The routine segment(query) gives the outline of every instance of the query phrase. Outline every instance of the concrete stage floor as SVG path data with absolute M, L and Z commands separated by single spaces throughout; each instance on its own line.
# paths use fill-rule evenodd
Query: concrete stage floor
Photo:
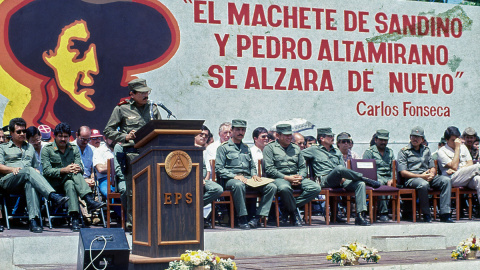
M 303 226 L 302 228 L 269 226 L 247 231 L 221 226 L 205 230 L 205 249 L 224 254 L 235 255 L 239 269 L 344 269 L 326 260 L 326 253 L 332 249 L 338 249 L 341 245 L 355 240 L 369 246 L 373 246 L 380 250 L 382 258 L 378 264 L 367 263 L 362 261 L 361 265 L 352 268 L 387 269 L 466 269 L 480 269 L 480 259 L 468 261 L 456 261 L 450 258 L 450 252 L 458 243 L 473 234 L 480 235 L 480 219 L 472 220 L 463 219 L 453 224 L 447 224 L 436 221 L 430 224 L 406 222 L 375 223 L 368 227 L 361 227 L 351 224 L 332 224 L 326 227 L 322 217 L 314 217 L 312 226 Z M 66 226 L 50 229 L 45 226 L 43 234 L 31 234 L 26 225 L 17 224 L 11 229 L 0 233 L 0 269 L 76 269 L 79 234 L 70 231 Z M 131 242 L 131 236 L 127 233 L 127 239 Z

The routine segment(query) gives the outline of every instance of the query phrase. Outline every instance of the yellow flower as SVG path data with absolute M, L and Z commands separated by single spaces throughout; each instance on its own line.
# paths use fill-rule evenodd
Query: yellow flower
M 346 259 L 347 255 L 345 254 L 341 254 L 341 258 L 342 260 Z
M 357 255 L 361 255 L 362 251 L 361 253 L 361 250 L 360 250 L 356 251 L 356 253 Z
M 180 258 L 182 259 L 180 260 L 185 260 L 185 256 L 186 258 L 187 254 L 182 254 Z
M 219 263 L 221 259 L 219 259 L 221 258 L 217 256 L 216 259 L 217 265 Z
M 352 244 L 350 244 L 349 247 L 352 251 L 356 251 L 356 245 Z
M 377 255 L 377 260 L 380 260 L 381 258 L 381 256 L 379 255 Z
M 331 255 L 327 255 L 326 258 L 328 260 L 332 260 L 332 256 Z
M 185 261 L 188 262 L 191 260 L 190 256 L 188 255 L 186 256 L 185 257 Z

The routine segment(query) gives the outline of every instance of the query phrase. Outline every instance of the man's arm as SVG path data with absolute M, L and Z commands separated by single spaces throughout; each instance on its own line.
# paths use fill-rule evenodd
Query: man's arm
M 51 163 L 51 159 L 53 154 L 51 151 L 50 147 L 44 147 L 41 152 L 41 157 L 43 169 L 43 174 L 46 178 L 57 179 L 61 178 L 61 168 L 54 168 Z
M 107 124 L 104 130 L 104 133 L 107 138 L 111 139 L 116 142 L 122 142 L 122 143 L 126 142 L 126 140 L 127 134 L 119 131 L 117 131 L 117 127 L 121 124 L 122 116 L 120 110 L 120 106 L 116 106 L 113 111 L 110 118 L 107 123 Z
M 371 149 L 369 149 L 365 150 L 365 151 L 362 158 L 365 159 L 374 159 L 372 152 L 372 151 L 369 150 Z
M 280 178 L 284 179 L 285 175 L 277 170 L 274 163 L 274 156 L 273 149 L 270 145 L 266 145 L 263 151 L 263 158 L 265 169 L 265 171 L 268 177 L 275 178 Z
M 298 168 L 299 170 L 298 175 L 300 175 L 303 179 L 306 178 L 307 174 L 306 162 L 304 157 L 302 153 L 302 151 L 299 152 L 298 163 Z
M 445 151 L 438 151 L 438 159 L 441 163 L 441 165 L 447 168 L 452 169 L 456 171 L 460 168 L 458 168 L 460 161 L 460 148 L 462 143 L 460 139 L 461 138 L 456 138 L 454 142 L 455 142 L 454 155 L 452 159 L 447 164 L 448 159 L 449 159 L 444 152 Z
M 225 149 L 222 145 L 217 148 L 217 152 L 215 162 L 215 169 L 219 178 L 226 179 L 230 179 L 235 177 L 236 175 L 229 170 L 230 169 L 225 168 L 226 158 L 227 151 Z

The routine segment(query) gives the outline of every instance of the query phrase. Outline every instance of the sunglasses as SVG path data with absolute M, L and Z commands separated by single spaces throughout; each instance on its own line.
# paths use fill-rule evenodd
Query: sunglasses
M 81 141 L 86 142 L 88 142 L 92 139 L 88 138 L 80 138 Z
M 342 140 L 338 142 L 342 144 L 347 143 L 351 143 L 351 141 L 347 140 Z
M 26 129 L 22 129 L 20 130 L 16 130 L 15 133 L 20 135 L 20 134 L 24 133 L 22 134 L 26 134 Z

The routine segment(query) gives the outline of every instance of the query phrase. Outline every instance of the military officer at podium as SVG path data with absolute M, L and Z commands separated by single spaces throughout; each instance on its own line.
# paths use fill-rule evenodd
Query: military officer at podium
M 263 157 L 265 165 L 265 170 L 268 177 L 275 179 L 275 184 L 284 206 L 286 214 L 290 215 L 291 222 L 296 226 L 302 226 L 302 221 L 297 207 L 302 207 L 317 196 L 321 192 L 321 187 L 313 181 L 306 178 L 307 172 L 304 158 L 300 148 L 297 144 L 292 143 L 292 128 L 290 124 L 280 124 L 276 126 L 276 132 L 277 140 L 266 145 L 263 151 Z M 293 188 L 302 190 L 302 194 L 295 199 L 293 193 Z
M 148 100 L 151 89 L 147 85 L 145 79 L 134 79 L 128 83 L 130 99 L 126 99 L 122 101 L 115 107 L 109 120 L 104 130 L 105 136 L 113 141 L 121 144 L 123 148 L 123 155 L 118 155 L 124 158 L 125 167 L 125 176 L 127 192 L 125 192 L 122 201 L 127 210 L 127 221 L 126 225 L 128 231 L 132 229 L 132 173 L 131 160 L 138 156 L 138 150 L 134 148 L 135 132 L 151 120 L 157 120 L 162 118 L 156 105 Z M 120 159 L 119 163 L 123 163 Z
M 261 218 L 268 216 L 272 201 L 277 189 L 274 183 L 270 183 L 253 188 L 245 186 L 248 178 L 252 178 L 254 181 L 261 182 L 261 178 L 257 176 L 257 171 L 251 153 L 250 148 L 242 142 L 246 129 L 246 121 L 237 119 L 232 121 L 232 136 L 228 141 L 221 144 L 217 149 L 215 169 L 221 185 L 227 189 L 232 191 L 233 199 L 238 218 L 238 224 L 241 229 L 248 229 L 257 227 Z M 247 189 L 260 192 L 262 196 L 261 200 L 257 208 L 255 217 L 247 223 L 247 211 L 245 197 Z

